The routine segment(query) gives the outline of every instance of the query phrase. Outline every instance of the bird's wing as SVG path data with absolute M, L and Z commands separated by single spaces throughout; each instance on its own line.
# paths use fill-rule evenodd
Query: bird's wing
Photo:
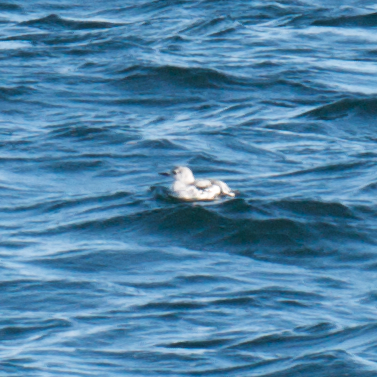
M 220 187 L 221 191 L 222 194 L 227 195 L 233 197 L 235 196 L 235 194 L 229 187 L 225 182 L 217 180 L 212 180 L 211 183 Z
M 203 189 L 198 188 L 193 185 L 188 185 L 184 187 L 175 187 L 174 190 L 175 194 L 181 199 L 190 201 L 203 200 L 212 200 L 216 198 L 221 192 L 221 188 L 216 185 L 211 185 L 210 187 Z
M 196 188 L 203 189 L 210 187 L 212 184 L 212 182 L 211 181 L 207 179 L 202 179 L 204 180 L 195 180 L 194 185 Z

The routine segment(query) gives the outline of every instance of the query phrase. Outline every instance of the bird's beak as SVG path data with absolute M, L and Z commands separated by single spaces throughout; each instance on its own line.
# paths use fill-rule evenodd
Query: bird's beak
M 171 174 L 170 172 L 160 172 L 159 175 L 168 176 L 172 175 Z

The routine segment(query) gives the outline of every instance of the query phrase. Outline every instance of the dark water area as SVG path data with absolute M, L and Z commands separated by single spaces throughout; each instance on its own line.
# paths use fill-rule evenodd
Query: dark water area
M 375 1 L 302 1 L 124 0 L 77 2 L 70 0 L 0 1 L 0 295 L 0 376 L 243 376 L 278 377 L 377 376 L 377 121 L 377 6 Z M 209 202 L 186 203 L 170 198 L 168 179 L 157 174 L 178 165 L 191 166 L 196 176 L 222 179 L 240 193 L 236 197 Z

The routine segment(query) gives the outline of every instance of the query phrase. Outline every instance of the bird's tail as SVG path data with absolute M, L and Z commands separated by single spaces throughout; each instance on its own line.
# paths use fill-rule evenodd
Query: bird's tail
M 235 197 L 235 194 L 229 187 L 225 182 L 217 180 L 212 181 L 212 183 L 219 186 L 221 190 L 221 194 L 226 195 L 231 197 Z

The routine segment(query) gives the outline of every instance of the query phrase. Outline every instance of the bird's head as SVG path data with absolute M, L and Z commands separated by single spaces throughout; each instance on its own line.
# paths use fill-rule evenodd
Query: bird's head
M 187 167 L 184 167 L 181 166 L 174 168 L 171 172 L 167 173 L 161 173 L 159 174 L 164 175 L 173 176 L 176 181 L 179 181 L 185 184 L 190 184 L 194 183 L 195 179 L 193 174 L 191 170 Z

